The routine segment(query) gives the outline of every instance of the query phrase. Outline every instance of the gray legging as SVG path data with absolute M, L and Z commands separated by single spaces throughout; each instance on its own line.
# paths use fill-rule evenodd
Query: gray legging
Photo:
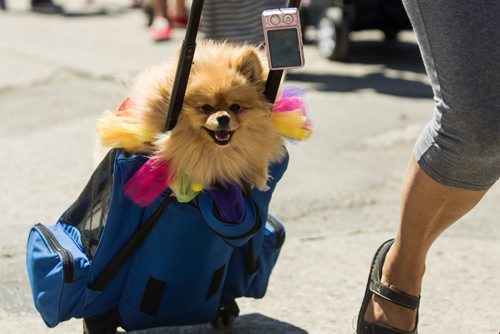
M 473 190 L 483 190 L 492 186 L 500 176 L 500 0 L 402 0 L 415 30 L 425 66 L 432 85 L 435 103 L 434 116 L 420 135 L 415 147 L 416 157 L 420 166 L 431 178 L 444 185 Z

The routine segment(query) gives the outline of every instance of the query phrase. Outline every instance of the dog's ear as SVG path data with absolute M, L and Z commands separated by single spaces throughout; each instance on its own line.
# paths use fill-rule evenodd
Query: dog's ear
M 260 58 L 253 48 L 249 48 L 244 51 L 236 61 L 235 66 L 237 70 L 251 82 L 254 84 L 259 84 L 259 85 L 264 83 L 264 78 L 263 67 Z

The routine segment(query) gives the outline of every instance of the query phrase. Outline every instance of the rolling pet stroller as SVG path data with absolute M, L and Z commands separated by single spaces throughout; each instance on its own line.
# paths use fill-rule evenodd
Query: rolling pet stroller
M 148 155 L 130 154 L 121 149 L 112 149 L 97 168 L 79 197 L 52 226 L 37 224 L 30 231 L 27 248 L 27 267 L 35 305 L 49 328 L 71 318 L 84 318 L 84 333 L 115 333 L 118 326 L 128 330 L 211 322 L 216 327 L 227 327 L 239 313 L 235 298 L 242 297 L 262 298 L 265 294 L 271 272 L 278 257 L 285 235 L 284 227 L 278 219 L 267 212 L 274 188 L 286 169 L 288 158 L 269 167 L 270 178 L 268 191 L 248 190 L 243 198 L 244 216 L 236 222 L 224 221 L 221 217 L 221 210 L 209 192 L 202 192 L 194 200 L 182 204 L 167 190 L 151 204 L 141 208 L 125 196 L 124 188 L 127 181 L 150 159 Z M 192 5 L 189 23 L 181 51 L 165 129 L 173 129 L 181 109 L 196 45 L 195 41 L 203 2 L 195 0 Z M 269 71 L 264 93 L 270 102 L 274 102 L 283 71 Z M 290 1 L 290 6 L 298 7 L 300 1 Z
M 353 31 L 369 30 L 373 29 L 382 31 L 388 41 L 396 39 L 398 33 L 402 30 L 411 29 L 411 24 L 402 4 L 401 0 L 312 0 L 310 8 L 305 8 L 306 11 L 304 15 L 309 24 L 317 27 L 317 42 L 320 53 L 325 57 L 331 60 L 343 60 L 348 56 L 350 46 L 349 33 Z

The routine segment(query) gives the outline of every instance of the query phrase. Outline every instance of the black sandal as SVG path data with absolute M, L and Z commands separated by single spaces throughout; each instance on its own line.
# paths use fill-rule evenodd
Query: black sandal
M 373 259 L 363 301 L 359 312 L 356 333 L 359 334 L 417 334 L 418 318 L 418 311 L 420 296 L 416 297 L 386 286 L 382 284 L 380 280 L 382 271 L 382 267 L 387 253 L 394 242 L 394 238 L 382 244 L 376 253 Z M 364 316 L 368 304 L 374 294 L 375 294 L 391 302 L 410 309 L 417 311 L 416 318 L 415 329 L 412 331 L 403 331 L 381 324 L 369 323 L 364 320 Z

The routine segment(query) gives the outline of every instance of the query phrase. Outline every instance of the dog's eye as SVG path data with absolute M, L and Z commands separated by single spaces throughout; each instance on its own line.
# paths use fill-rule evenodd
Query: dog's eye
M 236 104 L 232 104 L 229 106 L 229 110 L 233 112 L 237 112 L 240 111 L 241 108 L 240 105 Z
M 204 104 L 206 105 L 201 106 L 201 110 L 206 113 L 210 113 L 214 111 L 214 107 L 208 104 Z

